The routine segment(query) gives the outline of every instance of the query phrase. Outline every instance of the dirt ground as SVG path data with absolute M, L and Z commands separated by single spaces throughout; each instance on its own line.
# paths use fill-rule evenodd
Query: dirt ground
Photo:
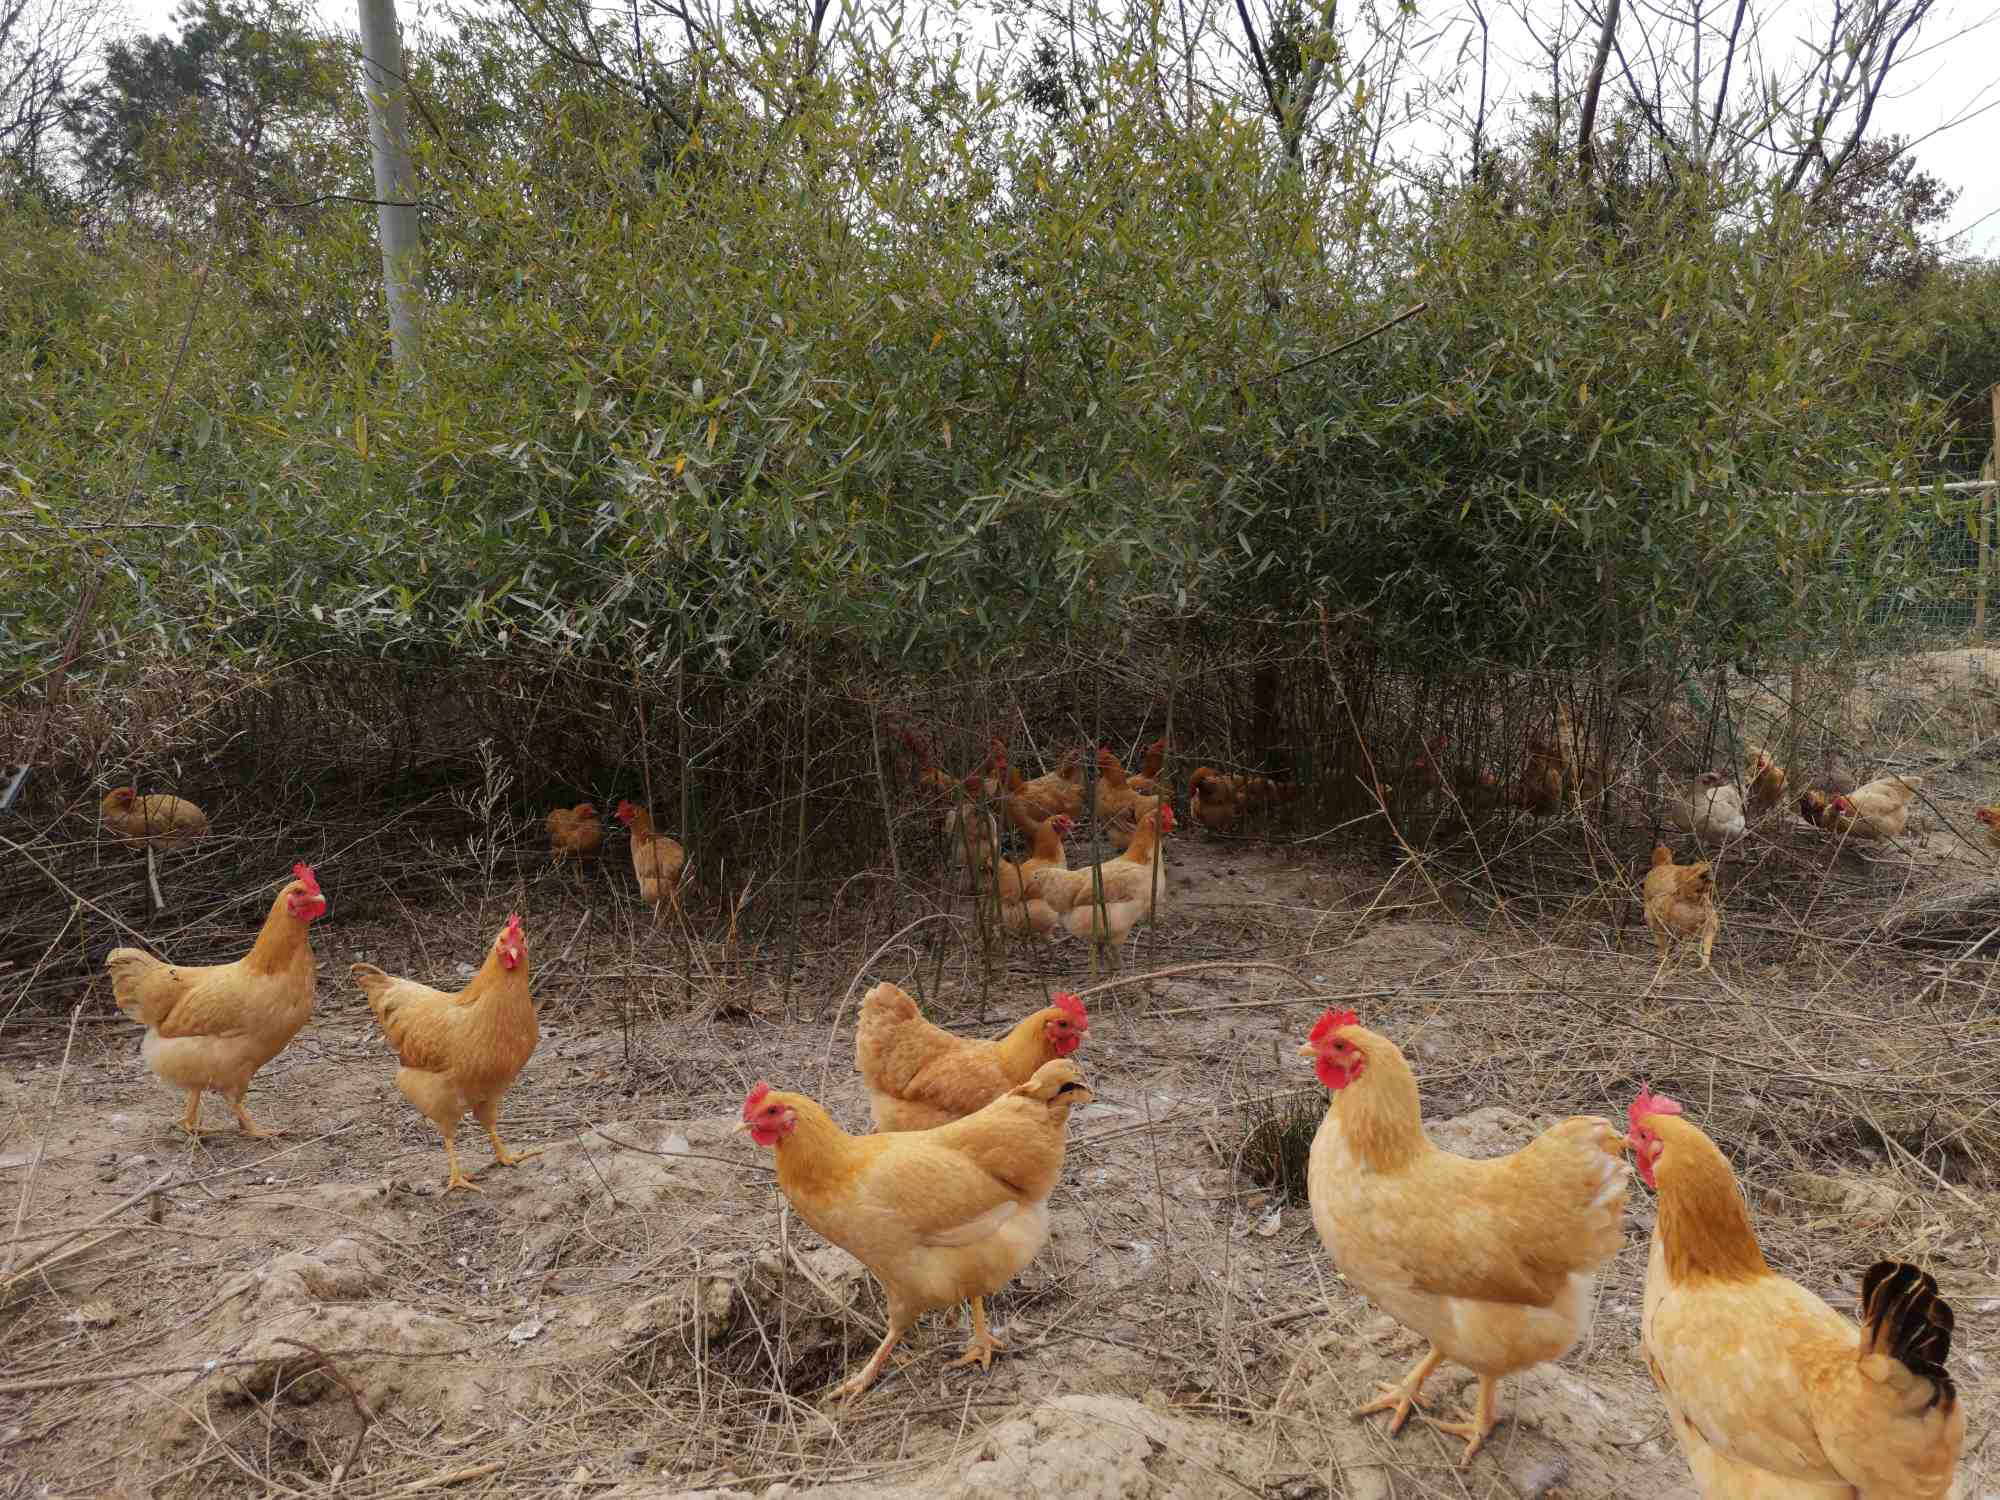
M 1054 988 L 1091 985 L 1080 947 L 1019 952 L 981 995 L 975 958 L 946 922 L 826 933 L 793 967 L 732 962 L 713 911 L 698 951 L 635 924 L 610 860 L 583 895 L 553 876 L 446 912 L 344 916 L 341 891 L 313 936 L 322 971 L 315 1020 L 252 1085 L 250 1109 L 285 1138 L 184 1140 L 171 1127 L 181 1101 L 151 1077 L 101 985 L 68 1017 L 0 1029 L 0 1181 L 11 1186 L 0 1360 L 0 1469 L 20 1496 L 469 1495 L 961 1497 L 1003 1492 L 1081 1497 L 1633 1497 L 1691 1500 L 1693 1489 L 1637 1350 L 1651 1196 L 1634 1181 L 1627 1247 L 1601 1281 L 1596 1321 L 1569 1358 L 1504 1382 L 1501 1432 L 1467 1470 L 1456 1442 L 1414 1420 L 1398 1439 L 1350 1410 L 1422 1350 L 1335 1273 L 1304 1208 L 1250 1179 L 1239 1158 L 1250 1126 L 1291 1106 L 1316 1115 L 1325 1096 L 1292 1049 L 1328 1003 L 1349 1004 L 1411 1056 L 1438 1142 L 1475 1156 L 1511 1149 L 1554 1118 L 1581 1111 L 1619 1116 L 1642 1081 L 1679 1096 L 1735 1159 L 1773 1263 L 1844 1309 L 1873 1259 L 1905 1256 L 1934 1270 L 1959 1317 L 1951 1364 L 1972 1417 L 1961 1494 L 2000 1494 L 1990 1418 L 2000 1350 L 1989 1048 L 2000 1042 L 1987 960 L 1950 961 L 1883 935 L 1931 893 L 1992 888 L 1989 853 L 1959 840 L 1983 771 L 1946 777 L 1917 856 L 1841 853 L 1779 819 L 1723 868 L 1724 924 L 1712 974 L 1677 956 L 1662 970 L 1629 898 L 1647 842 L 1639 833 L 1593 851 L 1554 823 L 1515 830 L 1516 848 L 1457 848 L 1421 862 L 1185 831 L 1172 842 L 1173 903 L 1127 971 L 1216 964 L 1095 993 L 1083 1065 L 1099 1095 L 1076 1119 L 1049 1246 L 992 1309 L 1010 1349 L 987 1374 L 942 1369 L 964 1335 L 951 1317 L 925 1319 L 899 1367 L 849 1410 L 824 1394 L 880 1337 L 881 1295 L 857 1264 L 784 1214 L 767 1155 L 727 1130 L 756 1077 L 816 1094 L 851 1128 L 867 1122 L 852 1059 L 854 1004 L 865 983 L 893 978 L 954 1029 L 995 1035 Z M 393 1089 L 394 1063 L 344 969 L 358 958 L 450 986 L 515 901 L 529 917 L 543 1040 L 501 1112 L 508 1144 L 544 1154 L 446 1198 L 439 1138 Z M 1447 1365 L 1430 1388 L 1445 1409 L 1471 1397 L 1470 1374 Z M 487 1154 L 468 1125 L 468 1166 Z

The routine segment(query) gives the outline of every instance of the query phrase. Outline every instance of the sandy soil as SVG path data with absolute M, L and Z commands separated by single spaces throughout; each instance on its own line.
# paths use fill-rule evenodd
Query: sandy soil
M 1842 1307 L 1871 1259 L 1907 1255 L 1935 1269 L 1960 1317 L 1953 1366 L 1973 1416 L 1963 1494 L 1995 1492 L 1989 1421 L 2000 1341 L 1992 1187 L 1974 1128 L 1923 1123 L 1988 1091 L 1962 1069 L 2000 1034 L 1982 1003 L 1985 964 L 1955 966 L 1891 945 L 1802 938 L 1837 903 L 1908 899 L 1910 865 L 1841 857 L 1830 896 L 1793 869 L 1828 862 L 1811 838 L 1785 829 L 1725 870 L 1726 921 L 1713 975 L 1655 962 L 1633 904 L 1553 874 L 1555 844 L 1508 858 L 1506 881 L 1439 866 L 1337 863 L 1314 846 L 1176 838 L 1174 904 L 1134 969 L 1251 958 L 1295 970 L 1207 968 L 1099 993 L 1083 1063 L 1100 1094 L 1075 1124 L 1050 1247 L 993 1308 L 1012 1349 L 986 1374 L 942 1369 L 964 1335 L 949 1317 L 925 1320 L 902 1366 L 848 1411 L 823 1395 L 880 1337 L 881 1295 L 857 1264 L 784 1215 L 766 1156 L 726 1130 L 755 1077 L 814 1092 L 857 1129 L 866 1109 L 851 1063 L 854 981 L 894 978 L 954 1028 L 995 1035 L 1055 985 L 1089 986 L 1078 947 L 1019 954 L 981 996 L 965 946 L 909 932 L 858 973 L 892 926 L 807 946 L 787 995 L 782 975 L 644 931 L 616 899 L 620 867 L 598 871 L 587 900 L 557 880 L 404 919 L 330 917 L 314 934 L 322 972 L 316 1019 L 252 1086 L 251 1109 L 286 1138 L 182 1140 L 170 1126 L 180 1103 L 138 1062 L 138 1035 L 94 989 L 76 1018 L 0 1030 L 0 1172 L 21 1222 L 0 1326 L 0 1459 L 23 1495 L 232 1494 L 905 1497 L 1490 1496 L 1693 1496 L 1636 1347 L 1651 1197 L 1634 1183 L 1629 1244 L 1604 1279 L 1591 1332 L 1565 1361 L 1505 1382 L 1501 1433 L 1467 1471 L 1455 1468 L 1459 1444 L 1414 1421 L 1397 1440 L 1351 1408 L 1418 1358 L 1420 1344 L 1340 1280 L 1300 1206 L 1247 1179 L 1238 1152 L 1256 1119 L 1324 1096 L 1291 1047 L 1337 997 L 1412 1056 L 1435 1137 L 1468 1155 L 1500 1153 L 1573 1111 L 1618 1114 L 1642 1080 L 1679 1092 L 1738 1160 L 1773 1261 Z M 438 1136 L 393 1090 L 394 1063 L 344 970 L 357 957 L 449 986 L 514 901 L 530 914 L 543 1042 L 501 1112 L 508 1143 L 544 1154 L 447 1198 Z M 1924 840 L 1925 879 L 1975 879 L 1985 859 L 1939 829 Z M 1431 1388 L 1444 1409 L 1470 1398 L 1470 1375 L 1447 1365 Z M 168 1185 L 138 1207 L 107 1212 L 163 1176 Z

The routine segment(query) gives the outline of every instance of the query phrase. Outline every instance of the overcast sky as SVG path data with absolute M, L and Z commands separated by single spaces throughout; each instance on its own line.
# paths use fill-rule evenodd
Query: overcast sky
M 1915 152 L 1920 166 L 1961 191 L 1948 227 L 1957 253 L 2000 257 L 2000 96 L 2000 0 L 1943 0 L 1927 22 L 1918 49 L 1898 69 L 1896 90 L 1881 100 L 1870 134 L 1900 134 L 1921 140 Z M 1825 15 L 1835 0 L 1762 0 L 1758 7 L 1766 48 L 1775 53 L 1785 37 L 1807 31 L 1812 17 Z M 1521 94 L 1542 82 L 1497 38 L 1491 67 L 1496 106 L 1510 93 Z M 167 30 L 177 0 L 126 0 L 135 29 L 151 33 Z M 352 32 L 357 24 L 353 5 L 319 0 L 315 7 L 328 25 Z M 418 0 L 403 0 L 405 24 L 419 10 Z

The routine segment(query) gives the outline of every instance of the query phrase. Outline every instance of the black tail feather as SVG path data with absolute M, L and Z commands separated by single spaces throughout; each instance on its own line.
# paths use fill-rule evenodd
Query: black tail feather
M 1865 1273 L 1861 1293 L 1861 1321 L 1873 1351 L 1893 1356 L 1918 1376 L 1932 1381 L 1935 1394 L 1926 1408 L 1942 1405 L 1948 1411 L 1956 1402 L 1956 1388 L 1946 1368 L 1955 1321 L 1951 1307 L 1939 1296 L 1935 1278 L 1914 1265 L 1883 1260 Z

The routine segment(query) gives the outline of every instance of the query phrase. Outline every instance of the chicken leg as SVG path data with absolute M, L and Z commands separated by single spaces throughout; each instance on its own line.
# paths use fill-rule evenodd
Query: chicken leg
M 1434 1429 L 1464 1438 L 1468 1444 L 1459 1466 L 1467 1466 L 1497 1427 L 1497 1381 L 1482 1375 L 1479 1379 L 1475 1408 L 1470 1421 L 1449 1422 L 1427 1417 Z
M 948 1364 L 945 1368 L 956 1368 L 976 1363 L 984 1370 L 989 1370 L 994 1354 L 1005 1350 L 1005 1345 L 992 1334 L 987 1323 L 983 1297 L 975 1296 L 970 1301 L 972 1328 L 971 1339 L 960 1357 Z
M 875 1382 L 894 1348 L 913 1320 L 909 1317 L 892 1311 L 889 1329 L 883 1341 L 861 1370 L 840 1385 L 834 1393 L 848 1402 L 855 1399 Z
M 456 1126 L 444 1130 L 444 1142 L 448 1158 L 450 1172 L 444 1193 L 459 1189 L 483 1193 L 483 1189 L 463 1172 L 455 1148 L 454 1136 Z
M 188 1091 L 189 1097 L 187 1107 L 177 1126 L 191 1136 L 198 1138 L 204 1133 L 199 1124 L 199 1119 L 204 1090 L 196 1087 Z
M 1356 1409 L 1355 1417 L 1364 1417 L 1383 1411 L 1394 1411 L 1388 1430 L 1391 1435 L 1398 1433 L 1406 1422 L 1413 1408 L 1422 1409 L 1421 1388 L 1443 1359 L 1443 1354 L 1434 1345 L 1423 1360 L 1399 1383 L 1376 1382 L 1383 1395 Z
M 225 1094 L 225 1098 L 238 1119 L 240 1132 L 247 1137 L 258 1139 L 272 1138 L 283 1134 L 282 1131 L 272 1130 L 261 1127 L 251 1118 L 243 1101 L 243 1096 L 240 1091 L 233 1094 Z
M 519 1153 L 512 1153 L 506 1148 L 497 1131 L 497 1110 L 499 1100 L 495 1098 L 479 1102 L 474 1107 L 474 1112 L 488 1135 L 493 1147 L 495 1164 L 511 1166 L 541 1154 L 544 1148 L 538 1148 Z

